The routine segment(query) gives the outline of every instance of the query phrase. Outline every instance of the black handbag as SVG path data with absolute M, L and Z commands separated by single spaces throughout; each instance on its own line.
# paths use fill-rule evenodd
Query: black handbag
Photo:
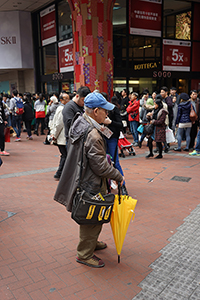
M 149 123 L 150 124 L 148 124 L 144 126 L 144 130 L 143 131 L 145 135 L 152 135 L 154 131 L 154 125 Z
M 79 178 L 78 186 L 73 199 L 71 218 L 80 225 L 94 225 L 106 223 L 110 222 L 111 215 L 113 208 L 115 196 L 114 194 L 108 194 L 104 196 L 99 193 L 93 195 L 81 187 L 81 181 L 83 166 L 83 156 L 84 144 L 88 133 L 88 129 L 83 140 L 82 151 Z

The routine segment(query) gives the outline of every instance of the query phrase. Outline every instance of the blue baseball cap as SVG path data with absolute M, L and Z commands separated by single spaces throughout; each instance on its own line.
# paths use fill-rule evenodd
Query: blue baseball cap
M 110 111 L 114 109 L 115 105 L 114 105 L 106 100 L 103 96 L 103 95 L 97 92 L 92 92 L 87 95 L 84 100 L 84 105 L 89 108 L 95 108 L 100 107 L 106 110 Z

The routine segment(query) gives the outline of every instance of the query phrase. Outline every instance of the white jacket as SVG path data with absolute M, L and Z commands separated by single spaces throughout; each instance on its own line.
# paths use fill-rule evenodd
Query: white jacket
M 57 107 L 56 112 L 55 114 L 50 128 L 51 132 L 50 134 L 52 134 L 55 138 L 58 145 L 66 145 L 66 140 L 65 136 L 64 127 L 62 111 L 64 107 L 62 104 Z

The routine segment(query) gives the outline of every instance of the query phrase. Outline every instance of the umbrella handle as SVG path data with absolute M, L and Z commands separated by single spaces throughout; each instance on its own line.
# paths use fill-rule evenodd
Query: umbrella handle
M 122 183 L 118 182 L 118 196 L 119 204 L 121 204 L 121 184 Z
M 118 255 L 118 263 L 120 263 L 120 255 Z

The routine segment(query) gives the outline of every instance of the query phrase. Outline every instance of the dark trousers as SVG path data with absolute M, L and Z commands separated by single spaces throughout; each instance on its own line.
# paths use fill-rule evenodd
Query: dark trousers
M 148 139 L 148 145 L 150 153 L 151 154 L 153 154 L 153 141 L 151 137 Z M 156 142 L 157 148 L 158 146 L 159 154 L 160 155 L 162 156 L 162 143 L 160 142 Z
M 15 131 L 17 134 L 17 138 L 19 138 L 21 134 L 21 123 L 22 119 L 21 115 L 14 116 L 13 114 L 12 119 L 12 126 Z
M 198 123 L 197 121 L 193 124 L 192 125 L 190 133 L 190 142 L 189 149 L 194 148 L 195 140 L 197 135 L 198 127 Z
M 65 145 L 57 145 L 61 154 L 60 159 L 58 170 L 57 169 L 56 175 L 58 175 L 60 177 L 62 173 L 62 172 L 65 162 L 67 156 L 67 152 L 66 147 Z
M 45 122 L 45 118 L 36 118 L 36 130 L 35 130 L 38 135 L 38 131 L 40 123 L 41 123 L 41 134 L 44 134 Z
M 4 123 L 0 124 L 0 150 L 3 151 L 4 151 L 5 147 L 5 143 L 4 128 L 4 124 L 2 124 Z
M 25 125 L 27 132 L 28 136 L 30 137 L 32 135 L 31 132 L 31 126 L 32 120 L 28 121 L 25 121 Z

